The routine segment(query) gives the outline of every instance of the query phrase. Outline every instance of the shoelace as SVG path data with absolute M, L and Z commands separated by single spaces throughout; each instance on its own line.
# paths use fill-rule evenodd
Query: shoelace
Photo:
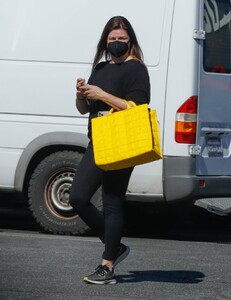
M 109 271 L 108 267 L 104 265 L 103 267 L 103 265 L 99 265 L 96 269 L 96 274 L 102 276 L 103 276 Z

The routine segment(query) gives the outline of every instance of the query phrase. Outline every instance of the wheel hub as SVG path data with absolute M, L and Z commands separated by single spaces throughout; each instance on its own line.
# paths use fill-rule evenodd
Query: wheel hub
M 73 209 L 70 205 L 69 200 L 71 187 L 73 182 L 74 172 L 74 171 L 63 172 L 59 171 L 59 173 L 54 174 L 51 178 L 46 188 L 45 195 L 46 193 L 46 199 L 49 209 L 60 216 L 67 217 L 71 217 L 76 216 L 76 214 L 73 210 Z

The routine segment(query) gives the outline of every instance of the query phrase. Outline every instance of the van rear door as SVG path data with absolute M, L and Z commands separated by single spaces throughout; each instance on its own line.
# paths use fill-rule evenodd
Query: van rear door
M 201 3 L 201 9 L 202 13 L 201 22 L 205 32 L 205 40 L 201 41 L 200 54 L 200 62 L 198 110 L 197 145 L 200 153 L 196 157 L 196 171 L 197 175 L 231 175 L 231 0 L 203 0 Z

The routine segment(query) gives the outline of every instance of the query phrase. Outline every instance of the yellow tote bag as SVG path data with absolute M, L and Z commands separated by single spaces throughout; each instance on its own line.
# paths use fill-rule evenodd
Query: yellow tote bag
M 114 170 L 121 169 L 157 160 L 162 158 L 159 128 L 157 118 L 156 110 L 149 110 L 147 104 L 137 105 L 133 102 L 129 101 L 133 105 L 124 110 L 114 112 L 114 108 L 110 110 L 108 115 L 92 119 L 92 136 L 95 164 L 104 170 Z

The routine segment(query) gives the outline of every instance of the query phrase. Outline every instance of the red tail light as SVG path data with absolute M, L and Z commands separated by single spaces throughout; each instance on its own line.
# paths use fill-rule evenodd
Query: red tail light
M 183 104 L 178 110 L 176 114 L 175 139 L 177 143 L 180 143 L 195 144 L 196 140 L 197 117 L 197 106 L 198 98 L 197 96 L 193 96 L 186 100 Z

